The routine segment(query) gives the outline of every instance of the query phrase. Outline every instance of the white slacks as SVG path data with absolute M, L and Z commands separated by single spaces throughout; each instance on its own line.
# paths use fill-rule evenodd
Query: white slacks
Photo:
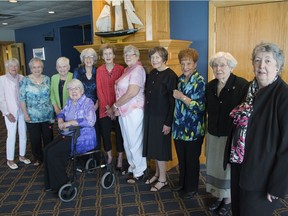
M 119 122 L 121 129 L 122 134 L 124 143 L 123 143 L 127 159 L 130 166 L 129 167 L 128 172 L 133 172 L 133 176 L 136 177 L 142 176 L 147 167 L 146 157 L 143 157 L 143 134 L 144 130 L 143 126 L 144 122 L 144 113 L 142 109 L 136 109 L 127 115 L 123 117 L 119 115 Z
M 7 160 L 14 160 L 15 149 L 16 139 L 16 135 L 17 129 L 18 127 L 19 143 L 19 155 L 21 156 L 25 156 L 26 152 L 26 145 L 27 141 L 26 130 L 26 124 L 25 122 L 23 113 L 17 114 L 19 115 L 15 116 L 16 121 L 11 123 L 5 115 L 5 122 L 7 131 L 6 150 L 6 156 Z

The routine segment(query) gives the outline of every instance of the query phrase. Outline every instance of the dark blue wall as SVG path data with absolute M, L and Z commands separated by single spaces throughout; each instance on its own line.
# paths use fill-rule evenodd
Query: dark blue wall
M 21 29 L 15 30 L 15 38 L 16 42 L 24 43 L 25 48 L 25 52 L 26 64 L 28 75 L 30 71 L 28 67 L 28 63 L 33 56 L 32 48 L 39 48 L 44 47 L 46 60 L 44 62 L 44 70 L 43 74 L 50 76 L 56 73 L 55 65 L 57 58 L 63 55 L 63 53 L 69 53 L 74 54 L 69 51 L 73 45 L 79 45 L 83 44 L 82 37 L 82 33 L 72 34 L 70 31 L 70 36 L 66 34 L 65 30 L 60 30 L 63 28 L 69 26 L 79 25 L 88 23 L 91 24 L 91 16 L 84 16 L 76 18 L 47 24 Z M 79 53 L 73 50 L 75 55 L 77 55 L 77 62 L 73 61 L 72 65 L 77 65 L 80 61 L 79 57 Z M 45 41 L 45 36 L 53 36 L 53 30 L 54 32 L 54 37 L 53 41 Z M 65 41 L 65 45 L 69 44 L 69 46 L 60 46 Z M 77 37 L 74 35 L 79 35 Z
M 198 67 L 197 67 L 199 74 L 200 72 L 207 81 L 208 62 L 208 28 L 209 6 L 209 1 L 178 1 L 174 0 L 170 2 L 170 35 L 171 39 L 186 40 L 192 41 L 191 47 L 196 49 L 199 54 Z

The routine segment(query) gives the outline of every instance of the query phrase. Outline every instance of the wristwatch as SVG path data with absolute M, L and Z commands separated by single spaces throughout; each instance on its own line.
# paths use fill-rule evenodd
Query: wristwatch
M 182 99 L 184 102 L 186 101 L 186 97 L 185 95 Z

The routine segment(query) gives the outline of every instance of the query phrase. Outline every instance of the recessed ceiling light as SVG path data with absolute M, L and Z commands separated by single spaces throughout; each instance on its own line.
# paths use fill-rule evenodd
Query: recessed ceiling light
M 17 3 L 19 1 L 15 0 L 9 0 L 10 3 Z
M 56 12 L 54 11 L 48 11 L 49 14 L 54 14 Z
M 5 22 L 3 23 L 1 24 L 3 25 L 7 25 L 9 24 Z

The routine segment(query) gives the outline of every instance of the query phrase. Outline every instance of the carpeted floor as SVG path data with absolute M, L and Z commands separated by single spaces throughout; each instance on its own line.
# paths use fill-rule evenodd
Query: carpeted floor
M 18 163 L 19 169 L 15 170 L 11 170 L 6 164 L 5 142 L 6 138 L 6 131 L 3 127 L 3 120 L 1 117 L 0 124 L 0 215 L 12 215 L 23 216 L 40 215 L 44 216 L 52 215 L 69 216 L 73 215 L 94 216 L 105 216 L 138 215 L 157 216 L 161 215 L 178 216 L 200 216 L 215 215 L 206 208 L 215 199 L 205 192 L 205 166 L 201 165 L 201 172 L 199 188 L 199 193 L 194 199 L 188 200 L 182 200 L 179 193 L 170 191 L 170 187 L 177 185 L 178 171 L 177 167 L 169 171 L 167 176 L 169 184 L 159 192 L 149 192 L 150 187 L 143 182 L 133 185 L 126 184 L 126 178 L 115 172 L 116 179 L 114 185 L 108 190 L 102 188 L 101 183 L 102 176 L 105 172 L 105 169 L 100 169 L 93 173 L 77 173 L 78 193 L 76 197 L 73 201 L 66 203 L 61 201 L 56 194 L 49 192 L 44 192 L 43 187 L 43 167 L 41 166 L 36 168 L 32 165 L 25 165 L 22 163 Z M 288 200 L 283 200 L 281 204 L 283 206 L 275 212 L 275 216 L 280 216 L 288 215 Z M 31 158 L 30 146 L 28 143 L 27 150 L 27 156 Z M 18 149 L 14 160 L 18 162 Z

